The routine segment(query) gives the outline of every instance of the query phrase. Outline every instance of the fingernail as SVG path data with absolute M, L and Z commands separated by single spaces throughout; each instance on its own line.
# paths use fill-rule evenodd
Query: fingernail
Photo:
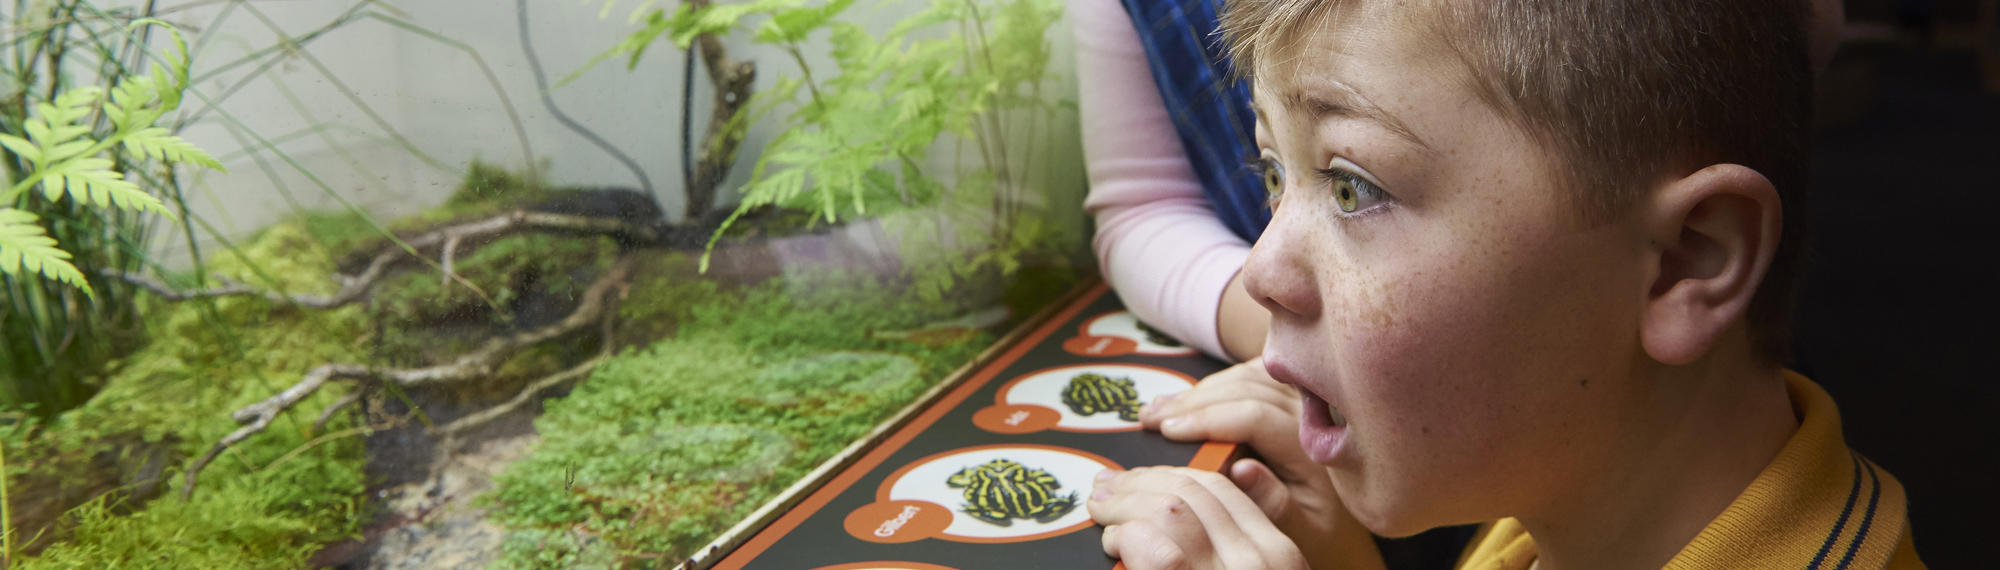
M 1094 477 L 1094 482 L 1101 483 L 1111 480 L 1116 474 L 1115 470 L 1105 469 L 1098 472 Z
M 1163 431 L 1176 428 L 1186 423 L 1186 418 L 1176 417 L 1164 420 L 1161 424 L 1161 430 Z
M 1171 393 L 1156 397 L 1151 404 L 1154 406 L 1163 406 L 1172 400 L 1178 393 Z

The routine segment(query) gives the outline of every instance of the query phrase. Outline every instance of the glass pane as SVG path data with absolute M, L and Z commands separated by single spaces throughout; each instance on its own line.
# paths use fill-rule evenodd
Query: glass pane
M 9 189 L 0 211 L 7 305 L 0 309 L 0 448 L 10 509 L 6 560 L 27 567 L 462 567 L 597 567 L 670 563 L 684 559 L 996 343 L 1000 337 L 1092 275 L 1067 28 L 1059 0 L 686 2 L 173 2 L 53 0 L 0 7 L 8 23 L 0 49 L 0 111 Z

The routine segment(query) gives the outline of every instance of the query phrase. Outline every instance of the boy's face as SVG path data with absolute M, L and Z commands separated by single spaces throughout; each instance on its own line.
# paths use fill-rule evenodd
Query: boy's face
M 1428 528 L 1561 508 L 1558 499 L 1591 479 L 1591 468 L 1618 444 L 1602 434 L 1635 395 L 1629 388 L 1644 358 L 1635 332 L 1651 275 L 1645 267 L 1646 238 L 1626 222 L 1585 225 L 1559 184 L 1557 161 L 1475 96 L 1459 58 L 1433 40 L 1426 15 L 1375 2 L 1347 2 L 1332 20 L 1280 54 L 1263 54 L 1253 74 L 1260 152 L 1282 167 L 1282 191 L 1272 221 L 1243 269 L 1246 287 L 1274 314 L 1264 362 L 1277 379 L 1298 385 L 1307 394 L 1300 441 L 1315 460 L 1331 467 L 1341 498 L 1362 522 L 1380 534 L 1404 535 Z

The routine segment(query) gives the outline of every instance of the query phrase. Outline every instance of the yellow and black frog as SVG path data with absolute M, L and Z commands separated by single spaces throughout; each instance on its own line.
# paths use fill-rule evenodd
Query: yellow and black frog
M 1138 421 L 1138 410 L 1141 405 L 1134 383 L 1130 378 L 1111 378 L 1097 373 L 1084 373 L 1076 376 L 1069 381 L 1062 394 L 1063 403 L 1077 414 L 1086 416 L 1098 413 L 1116 412 L 1121 420 Z
M 962 469 L 947 479 L 947 485 L 953 488 L 962 488 L 965 501 L 962 511 L 988 523 L 1000 526 L 1011 526 L 1013 519 L 1028 519 L 1046 523 L 1061 517 L 1075 508 L 1077 501 L 1076 492 L 1059 496 L 1055 494 L 1062 486 L 1054 476 L 1041 469 L 1032 469 L 1008 459 L 995 459 L 986 463 Z

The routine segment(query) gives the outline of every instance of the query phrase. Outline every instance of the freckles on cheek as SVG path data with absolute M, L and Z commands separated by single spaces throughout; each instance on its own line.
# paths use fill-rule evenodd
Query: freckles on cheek
M 1481 308 L 1489 300 L 1484 287 L 1456 287 L 1470 278 L 1445 267 L 1398 263 L 1392 278 L 1355 279 L 1341 302 L 1329 305 L 1331 319 L 1337 323 L 1336 349 L 1352 377 L 1354 390 L 1380 405 L 1382 414 L 1400 416 L 1387 418 L 1410 435 L 1441 438 L 1467 436 L 1458 419 L 1478 413 L 1483 373 L 1483 347 L 1499 344 L 1506 332 L 1494 314 Z

